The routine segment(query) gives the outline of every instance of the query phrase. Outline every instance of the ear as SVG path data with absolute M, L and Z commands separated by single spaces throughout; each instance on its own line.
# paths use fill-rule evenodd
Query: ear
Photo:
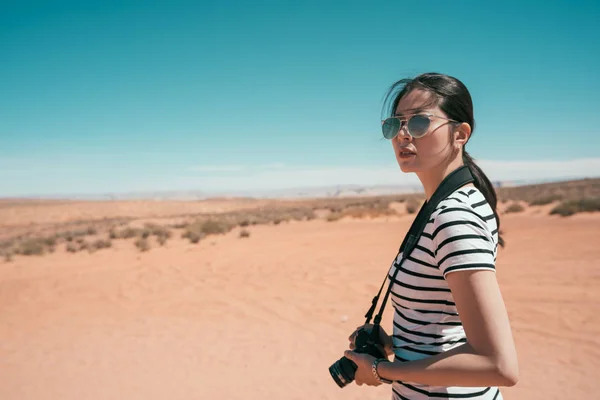
M 461 148 L 465 146 L 469 139 L 471 134 L 471 126 L 467 123 L 462 122 L 459 126 L 457 126 L 454 132 L 454 144 L 457 148 Z

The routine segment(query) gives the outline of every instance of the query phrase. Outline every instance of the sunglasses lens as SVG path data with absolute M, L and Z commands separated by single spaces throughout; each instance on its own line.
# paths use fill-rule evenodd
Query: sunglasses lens
M 423 115 L 415 115 L 410 118 L 408 122 L 408 130 L 411 136 L 415 138 L 419 138 L 424 136 L 428 131 L 430 123 L 429 118 Z
M 397 134 L 399 130 L 401 123 L 401 121 L 397 118 L 387 118 L 382 125 L 382 129 L 383 135 L 386 139 L 390 139 L 394 138 Z

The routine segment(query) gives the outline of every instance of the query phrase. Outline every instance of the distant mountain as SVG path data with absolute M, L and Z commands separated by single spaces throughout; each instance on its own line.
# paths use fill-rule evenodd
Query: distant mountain
M 30 199 L 67 200 L 98 200 L 102 201 L 145 200 L 163 201 L 168 200 L 193 201 L 215 198 L 296 198 L 339 197 L 373 196 L 412 193 L 421 193 L 423 188 L 419 185 L 350 185 L 320 186 L 266 190 L 226 191 L 205 191 L 197 190 L 175 191 L 153 191 L 95 194 L 69 194 L 49 196 L 26 196 L 21 198 Z M 570 177 L 569 179 L 545 179 L 527 180 L 496 181 L 492 184 L 497 188 L 576 180 Z

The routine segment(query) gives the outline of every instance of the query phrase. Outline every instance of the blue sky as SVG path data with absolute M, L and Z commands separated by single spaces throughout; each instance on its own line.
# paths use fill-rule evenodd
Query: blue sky
M 172 190 L 215 190 L 262 189 L 340 184 L 402 184 L 416 180 L 399 172 L 390 143 L 381 139 L 380 122 L 383 95 L 393 81 L 428 71 L 444 72 L 462 79 L 474 98 L 477 127 L 467 148 L 494 180 L 534 179 L 600 175 L 600 31 L 597 27 L 600 7 L 596 2 L 515 2 L 323 1 L 285 2 L 281 1 L 123 2 L 8 1 L 0 5 L 0 196 L 47 195 Z

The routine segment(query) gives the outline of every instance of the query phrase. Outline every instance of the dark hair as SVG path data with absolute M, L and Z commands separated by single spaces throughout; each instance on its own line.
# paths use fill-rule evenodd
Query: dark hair
M 398 104 L 402 97 L 414 89 L 422 89 L 432 94 L 431 103 L 424 105 L 424 108 L 437 105 L 449 118 L 462 123 L 469 123 L 472 133 L 475 129 L 472 98 L 467 88 L 460 80 L 447 75 L 436 73 L 425 73 L 411 79 L 403 79 L 396 82 L 391 86 L 385 98 L 385 104 L 389 99 L 393 99 L 390 109 L 386 113 L 384 105 L 384 113 L 389 116 L 394 115 Z M 498 244 L 503 247 L 505 243 L 500 234 L 500 220 L 497 210 L 497 198 L 495 190 L 492 184 L 485 174 L 463 147 L 463 162 L 470 170 L 474 178 L 474 184 L 482 193 L 491 207 L 495 216 L 498 228 Z

